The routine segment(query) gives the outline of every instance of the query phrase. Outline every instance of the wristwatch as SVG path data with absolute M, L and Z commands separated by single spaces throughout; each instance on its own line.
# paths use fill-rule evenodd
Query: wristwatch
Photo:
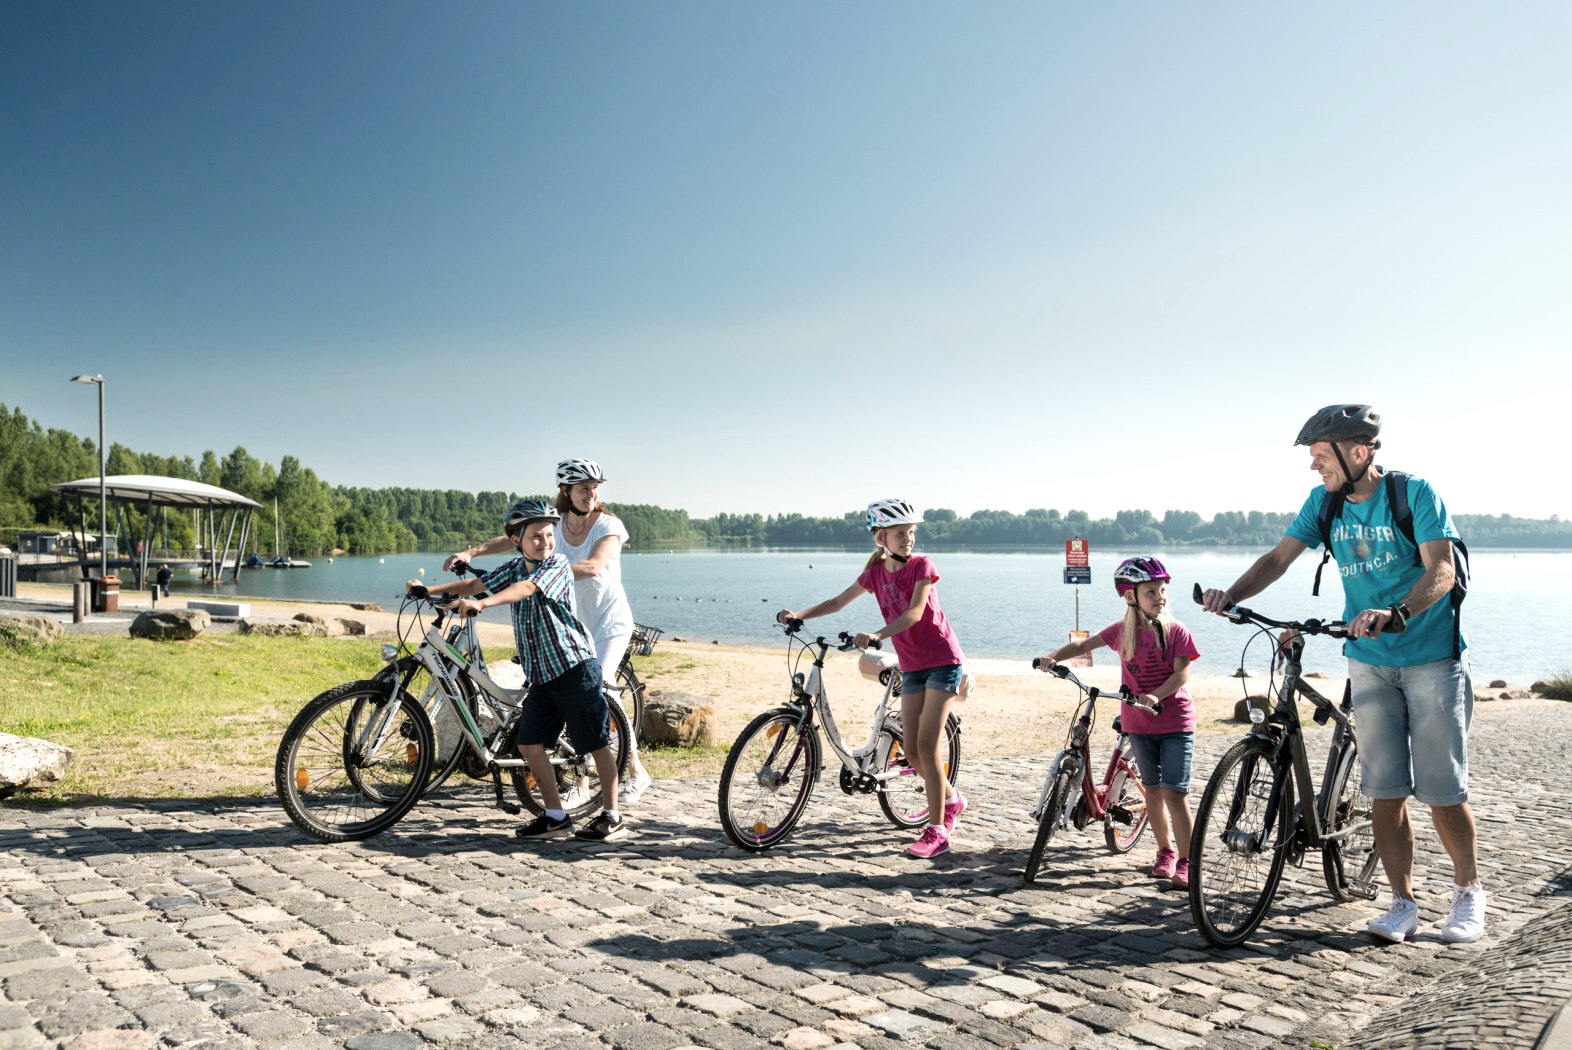
M 1405 624 L 1409 618 L 1410 614 L 1408 606 L 1404 602 L 1399 602 L 1389 607 L 1389 613 L 1394 620 L 1401 624 Z

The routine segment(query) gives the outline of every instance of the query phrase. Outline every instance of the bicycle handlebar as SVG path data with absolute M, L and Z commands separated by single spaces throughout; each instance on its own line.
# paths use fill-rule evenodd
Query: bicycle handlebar
M 1161 714 L 1163 707 L 1161 701 L 1157 701 L 1153 707 L 1149 709 L 1137 702 L 1136 697 L 1123 682 L 1117 690 L 1105 690 L 1098 687 L 1084 685 L 1068 666 L 1062 663 L 1052 663 L 1046 668 L 1042 666 L 1042 657 L 1032 658 L 1031 664 L 1034 669 L 1043 670 L 1065 680 L 1069 681 L 1079 688 L 1083 693 L 1099 695 L 1119 696 L 1124 703 L 1150 711 L 1155 714 Z
M 816 638 L 814 643 L 827 648 L 833 647 L 845 652 L 860 648 L 853 644 L 854 635 L 850 632 L 843 631 L 838 634 L 839 641 L 838 645 L 822 636 Z M 788 619 L 784 624 L 778 622 L 777 624 L 788 637 L 799 632 L 806 622 L 802 619 L 793 617 Z M 868 648 L 882 650 L 882 642 L 878 639 L 871 639 Z
M 1309 635 L 1325 635 L 1336 638 L 1347 638 L 1349 634 L 1348 625 L 1342 621 L 1323 621 L 1317 618 L 1300 621 L 1283 621 L 1274 619 L 1239 605 L 1232 605 L 1218 615 L 1238 624 L 1254 623 L 1260 626 L 1290 630 Z M 1406 620 L 1394 611 L 1394 615 L 1383 631 L 1399 633 L 1406 627 Z M 1203 593 L 1200 583 L 1193 585 L 1193 601 L 1199 605 L 1204 604 Z

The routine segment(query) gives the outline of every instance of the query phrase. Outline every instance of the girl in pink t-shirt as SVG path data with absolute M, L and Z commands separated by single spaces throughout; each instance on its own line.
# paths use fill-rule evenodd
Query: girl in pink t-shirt
M 962 689 L 964 655 L 940 607 L 934 588 L 939 576 L 928 557 L 913 554 L 915 530 L 922 517 L 910 503 L 895 498 L 870 503 L 866 518 L 877 548 L 857 580 L 842 593 L 799 612 L 781 610 L 776 621 L 811 618 L 839 611 L 864 592 L 874 594 L 886 624 L 877 632 L 858 632 L 854 641 L 860 648 L 887 638 L 892 641 L 902 674 L 901 709 L 903 726 L 907 728 L 907 756 L 923 780 L 927 799 L 944 799 L 942 816 L 930 805 L 928 827 L 906 850 L 914 856 L 929 858 L 948 851 L 953 828 L 968 802 L 944 775 L 941 744 L 951 702 Z
M 1120 654 L 1122 683 L 1136 696 L 1140 707 L 1126 708 L 1121 721 L 1131 741 L 1147 796 L 1147 809 L 1159 849 L 1151 873 L 1181 889 L 1189 887 L 1188 856 L 1192 827 L 1187 795 L 1192 765 L 1195 713 L 1186 686 L 1189 664 L 1200 655 L 1188 630 L 1166 617 L 1166 583 L 1172 578 L 1161 562 L 1152 557 L 1125 559 L 1114 573 L 1115 588 L 1127 604 L 1125 618 L 1084 640 L 1062 646 L 1039 664 L 1046 671 L 1058 662 L 1108 645 Z M 1160 701 L 1163 709 L 1159 715 L 1151 710 Z

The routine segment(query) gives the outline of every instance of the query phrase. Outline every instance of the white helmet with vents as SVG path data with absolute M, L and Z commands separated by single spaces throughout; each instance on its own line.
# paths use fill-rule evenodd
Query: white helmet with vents
M 601 467 L 593 460 L 581 458 L 571 458 L 559 462 L 556 469 L 556 478 L 559 485 L 571 485 L 583 482 L 604 482 L 605 477 Z
M 909 502 L 896 498 L 872 501 L 867 508 L 867 526 L 870 532 L 901 525 L 922 523 L 921 513 Z

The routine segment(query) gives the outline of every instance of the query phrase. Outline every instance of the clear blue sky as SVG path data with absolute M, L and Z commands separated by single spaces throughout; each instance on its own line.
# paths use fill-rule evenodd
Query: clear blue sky
M 591 456 L 608 469 L 608 499 L 715 511 L 840 513 L 887 494 L 954 509 L 1295 509 L 1315 480 L 1291 439 L 1307 414 L 1329 401 L 1370 401 L 1387 416 L 1386 462 L 1432 478 L 1454 512 L 1572 516 L 1564 459 L 1572 295 L 1572 8 L 1564 3 L 1207 4 L 937 3 L 34 2 L 0 1 L 0 400 L 48 426 L 96 434 L 94 392 L 66 381 L 80 371 L 107 375 L 109 441 L 168 455 L 244 448 L 268 463 L 293 454 L 333 484 L 541 491 L 562 455 Z

